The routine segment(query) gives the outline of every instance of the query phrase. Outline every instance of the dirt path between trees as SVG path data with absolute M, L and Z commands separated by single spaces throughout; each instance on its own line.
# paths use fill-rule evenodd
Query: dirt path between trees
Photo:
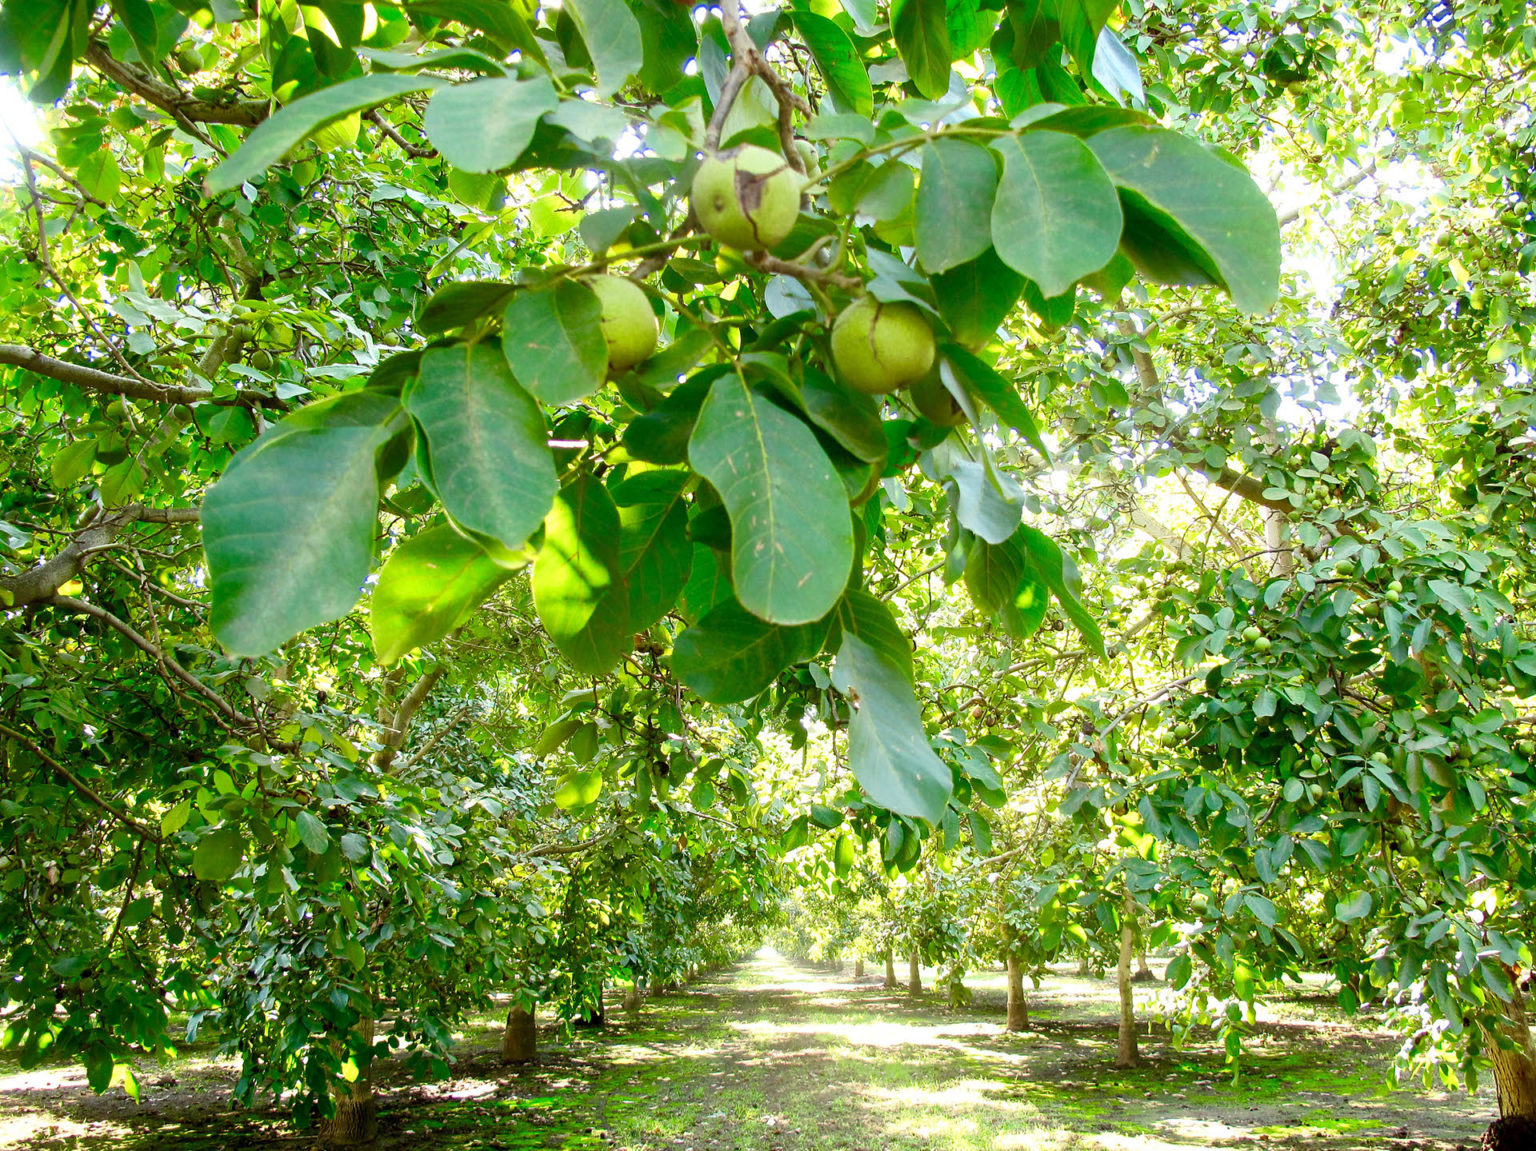
M 813 970 L 765 952 L 712 979 L 648 1003 L 638 1019 L 626 1019 L 614 1003 L 607 1029 L 562 1038 L 545 1028 L 539 1065 L 509 1072 L 497 1066 L 497 1024 L 489 1015 L 463 1033 L 451 1081 L 411 1084 L 398 1068 L 384 1067 L 383 1147 L 593 1151 L 1181 1151 L 1197 1148 L 1307 1148 L 1312 1151 L 1471 1151 L 1494 1110 L 1489 1088 L 1474 1096 L 1382 1089 L 1395 1039 L 1362 1019 L 1344 1020 L 1323 996 L 1270 1002 L 1235 1085 L 1214 1048 L 1201 1042 L 1177 1050 L 1143 1026 L 1143 1067 L 1125 1073 L 1113 1070 L 1115 1002 L 1112 982 L 1059 975 L 1032 995 L 1033 1029 L 1016 1035 L 1004 1032 L 1001 973 L 978 973 L 970 1005 L 953 1011 L 929 994 L 919 1001 L 882 989 L 879 978 Z M 201 1049 L 170 1066 L 142 1065 L 143 1104 L 134 1105 L 118 1087 L 94 1097 L 77 1068 L 61 1066 L 19 1072 L 11 1059 L 0 1061 L 0 1147 L 210 1151 L 307 1146 L 313 1141 L 286 1128 L 281 1112 L 229 1112 L 226 1101 L 235 1066 Z M 1153 983 L 1137 990 L 1140 1004 L 1159 993 Z

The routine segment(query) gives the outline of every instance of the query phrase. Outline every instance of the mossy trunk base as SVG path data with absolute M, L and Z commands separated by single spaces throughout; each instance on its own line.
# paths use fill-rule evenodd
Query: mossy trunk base
M 509 1012 L 502 1040 L 501 1062 L 505 1064 L 527 1064 L 537 1059 L 537 1043 L 536 1022 L 534 1012 L 515 1006 Z
M 1481 1146 L 1484 1151 L 1529 1151 L 1536 1146 L 1536 1120 L 1517 1115 L 1497 1119 L 1489 1126 L 1482 1137 Z
M 375 1141 L 379 1133 L 377 1099 L 372 1095 L 371 1086 L 363 1086 L 366 1095 L 354 1093 L 339 1096 L 336 1100 L 336 1114 L 326 1123 L 321 1142 L 329 1146 L 344 1147 L 362 1146 Z
M 1007 1014 L 1006 1031 L 1023 1031 L 1029 1027 L 1028 1008 L 1023 986 L 1022 964 L 1016 959 L 1010 957 L 1007 963 Z

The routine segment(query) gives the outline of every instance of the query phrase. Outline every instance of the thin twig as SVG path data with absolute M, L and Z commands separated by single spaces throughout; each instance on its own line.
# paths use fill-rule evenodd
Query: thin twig
M 0 723 L 0 733 L 16 741 L 62 777 L 77 791 L 96 806 L 109 814 L 145 838 L 158 844 L 164 842 L 160 836 L 111 804 L 77 777 L 66 767 L 22 733 Z

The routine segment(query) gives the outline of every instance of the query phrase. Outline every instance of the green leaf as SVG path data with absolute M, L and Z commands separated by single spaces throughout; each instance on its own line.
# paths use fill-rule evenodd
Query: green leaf
M 993 142 L 993 147 L 1003 158 L 1004 169 L 991 216 L 992 241 L 1002 261 L 1035 282 L 1046 297 L 1063 294 L 1076 280 L 1104 266 L 1114 256 L 1124 222 L 1114 185 L 1092 151 L 1077 137 L 1050 131 L 1030 131 Z
M 607 346 L 601 330 L 601 308 L 597 296 L 587 285 L 566 279 L 548 288 L 517 292 L 506 307 L 502 348 L 517 381 L 542 403 L 553 407 L 568 404 L 592 394 L 605 380 L 608 362 Z
M 371 602 L 370 628 L 377 657 L 385 665 L 392 664 L 409 652 L 446 635 L 492 594 L 513 572 L 493 560 L 479 544 L 444 524 L 422 532 L 394 549 L 381 572 Z
M 922 151 L 921 177 L 917 192 L 915 225 L 917 257 L 928 273 L 940 273 L 977 258 L 991 246 L 991 219 L 999 178 L 995 158 L 989 150 L 970 141 L 941 139 L 931 141 Z
M 311 405 L 285 418 L 235 458 L 202 502 L 201 521 L 212 586 L 211 626 L 221 643 L 236 655 L 256 655 L 271 651 L 305 629 L 343 616 L 358 599 L 371 559 L 379 494 L 376 462 L 382 449 L 402 429 L 396 399 L 375 392 L 353 392 Z
M 161 837 L 168 837 L 174 834 L 186 825 L 191 813 L 192 803 L 190 798 L 183 798 L 174 805 L 162 818 L 160 824 Z
M 867 71 L 851 39 L 845 31 L 825 16 L 803 10 L 793 12 L 792 18 L 824 79 L 829 93 L 842 108 L 866 118 L 873 116 L 873 91 Z
M 606 672 L 634 643 L 630 626 L 628 590 L 620 560 L 620 522 L 617 507 L 599 480 L 585 472 L 561 489 L 545 522 L 545 538 L 533 568 L 532 587 L 537 614 L 554 643 L 578 670 L 591 675 Z
M 1011 537 L 1018 528 L 1022 515 L 1022 506 L 1010 496 L 1016 493 L 1005 493 L 999 489 L 995 474 L 982 462 L 958 458 L 951 465 L 949 477 L 955 488 L 955 516 L 961 526 L 989 543 L 999 544 Z
M 1079 582 L 1075 565 L 1051 539 L 1036 529 L 1026 526 L 1021 527 L 1019 537 L 1032 570 L 1057 598 L 1068 617 L 1082 634 L 1090 649 L 1102 659 L 1105 654 L 1103 638 L 1096 622 L 1083 606 L 1079 598 Z
M 1003 262 L 989 244 L 977 259 L 960 265 L 931 278 L 940 313 L 959 344 L 975 347 L 983 346 L 997 339 L 997 330 L 1012 311 L 1024 287 L 1025 280 Z M 985 230 L 990 233 L 990 219 Z
M 1084 73 L 1088 73 L 1093 66 L 1099 32 L 1115 6 L 1115 0 L 1019 0 L 1007 9 L 1015 36 L 1014 61 L 1020 68 L 1030 68 L 1054 62 L 1049 51 L 1058 41 L 1065 46 Z
M 152 70 L 161 58 L 158 49 L 158 29 L 154 12 L 147 0 L 112 0 L 111 7 L 131 37 L 142 63 Z
M 1025 577 L 1026 562 L 1019 541 L 1011 539 L 996 545 L 974 536 L 966 552 L 964 581 L 973 602 L 984 615 L 995 615 L 1014 599 Z
M 835 873 L 839 876 L 847 876 L 853 869 L 856 859 L 856 848 L 854 839 L 848 832 L 839 833 L 834 846 L 833 859 Z
M 239 869 L 244 860 L 245 850 L 245 838 L 237 827 L 225 825 L 213 828 L 204 834 L 198 841 L 193 851 L 192 864 L 194 874 L 197 879 L 222 883 L 232 878 Z
M 467 325 L 499 307 L 515 289 L 513 285 L 491 281 L 470 281 L 447 284 L 432 294 L 420 311 L 416 326 L 425 334 L 437 334 Z
M 1368 915 L 1374 907 L 1373 898 L 1369 892 L 1359 889 L 1347 899 L 1338 901 L 1334 909 L 1336 919 L 1341 923 L 1348 923 L 1356 921 Z
M 557 487 L 553 456 L 548 447 L 544 417 L 533 400 L 514 380 L 505 359 L 493 341 L 429 350 L 423 357 L 418 378 L 405 396 L 406 408 L 422 427 L 429 447 L 431 486 L 446 510 L 458 525 L 496 540 L 509 549 L 519 549 L 549 512 Z
M 602 772 L 597 770 L 580 770 L 571 772 L 564 776 L 555 791 L 552 798 L 557 807 L 565 810 L 582 807 L 595 802 L 601 793 L 603 781 Z
M 409 6 L 412 13 L 456 21 L 489 34 L 503 50 L 503 54 L 515 47 L 544 67 L 549 65 L 539 40 L 534 34 L 518 5 L 501 0 L 412 0 Z
M 337 119 L 364 110 L 406 94 L 434 89 L 443 82 L 440 78 L 386 74 L 373 74 L 345 81 L 296 100 L 257 125 L 237 151 L 217 165 L 207 176 L 206 187 L 210 196 L 235 188 L 260 175 L 316 130 Z
M 640 26 L 623 0 L 569 0 L 565 9 L 573 17 L 596 70 L 596 89 L 599 96 L 606 99 L 619 90 L 635 72 L 639 71 L 644 61 L 643 44 Z
M 715 703 L 732 703 L 752 698 L 768 687 L 783 669 L 816 656 L 827 634 L 827 621 L 787 627 L 769 623 L 752 614 L 733 599 L 717 604 L 697 623 L 681 632 L 675 641 L 671 665 L 680 680 L 703 699 Z
M 871 398 L 851 390 L 814 368 L 806 366 L 800 394 L 807 416 L 843 448 L 856 458 L 867 463 L 884 463 L 888 449 L 877 406 Z
M 945 809 L 951 790 L 952 773 L 930 747 L 911 684 L 896 663 L 845 628 L 833 671 L 833 684 L 855 705 L 848 736 L 849 766 L 865 793 L 875 803 L 895 813 L 938 823 Z
M 1271 900 L 1254 893 L 1247 893 L 1244 899 L 1245 904 L 1254 916 L 1267 926 L 1274 927 L 1278 921 L 1278 912 L 1276 906 Z
M 375 65 L 376 70 L 396 72 L 417 72 L 427 68 L 450 69 L 487 73 L 498 76 L 505 75 L 507 70 L 504 64 L 481 52 L 472 49 L 459 47 L 421 53 L 394 51 L 363 47 L 356 50 L 358 54 Z
M 732 576 L 737 598 L 747 610 L 772 623 L 805 624 L 823 617 L 842 595 L 853 561 L 852 521 L 842 483 L 809 428 L 770 402 L 754 395 L 740 375 L 732 374 L 716 379 L 703 405 L 688 446 L 691 465 L 715 486 L 728 512 L 732 529 Z
M 909 682 L 915 682 L 911 640 L 901 629 L 888 606 L 867 591 L 855 588 L 846 593 L 833 616 L 834 632 L 827 644 L 828 650 L 837 650 L 845 633 L 855 635 L 899 671 Z
M 941 348 L 941 371 L 952 371 L 967 390 L 977 395 L 1009 425 L 1019 432 L 1032 447 L 1046 460 L 1050 459 L 1032 412 L 1019 394 L 1017 386 L 1004 378 L 982 360 L 955 344 L 943 344 Z
M 439 89 L 428 104 L 422 124 L 427 137 L 451 165 L 468 173 L 490 173 L 512 166 L 528 146 L 541 115 L 554 110 L 560 100 L 549 78 L 539 75 L 523 80 L 502 77 L 486 78 Z
M 82 438 L 62 448 L 54 457 L 50 467 L 52 482 L 56 488 L 67 488 L 77 482 L 89 473 L 96 457 L 97 441 L 90 438 Z
M 299 811 L 295 818 L 295 824 L 300 840 L 309 851 L 315 854 L 324 854 L 331 845 L 331 838 L 323 822 L 308 811 Z
M 612 493 L 620 511 L 620 562 L 629 588 L 630 629 L 636 632 L 645 631 L 672 609 L 687 583 L 692 567 L 694 546 L 689 537 L 687 506 L 683 493 L 690 477 L 684 471 L 658 470 L 636 474 L 617 486 Z
M 1165 978 L 1169 985 L 1180 991 L 1188 982 L 1192 974 L 1192 962 L 1189 954 L 1181 954 L 1171 959 L 1165 972 Z
M 692 571 L 679 600 L 679 611 L 688 623 L 696 623 L 716 605 L 734 597 L 728 574 L 722 562 L 723 554 L 710 547 L 695 543 L 693 552 Z
M 623 437 L 624 448 L 635 458 L 654 464 L 671 465 L 686 463 L 688 459 L 688 444 L 700 410 L 714 380 L 730 369 L 722 367 L 710 367 L 698 373 L 674 389 L 655 409 L 636 418 L 626 427 Z
M 1237 308 L 1248 313 L 1269 309 L 1278 296 L 1280 256 L 1279 228 L 1274 209 L 1247 173 L 1186 135 L 1157 127 L 1127 126 L 1093 135 L 1087 143 L 1121 190 L 1127 220 L 1122 245 L 1140 271 L 1159 282 L 1178 284 L 1214 283 L 1227 288 Z
M 922 95 L 930 99 L 939 99 L 948 92 L 953 58 L 946 21 L 946 0 L 893 0 L 891 7 L 891 27 L 898 51 L 914 84 Z
M 88 1084 L 91 1090 L 99 1094 L 106 1091 L 110 1085 L 114 1066 L 113 1058 L 106 1047 L 97 1043 L 92 1043 L 83 1050 L 81 1057 L 86 1069 Z

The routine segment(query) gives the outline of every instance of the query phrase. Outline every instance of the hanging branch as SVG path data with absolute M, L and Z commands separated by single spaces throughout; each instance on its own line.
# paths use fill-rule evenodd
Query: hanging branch
M 275 397 L 243 392 L 219 396 L 208 388 L 160 384 L 138 377 L 131 377 L 57 359 L 25 345 L 0 344 L 0 364 L 23 368 L 37 374 L 99 394 L 116 395 L 147 402 L 188 405 L 206 403 L 221 406 L 261 407 L 285 411 L 289 405 Z
M 791 115 L 797 111 L 809 119 L 812 109 L 793 89 L 792 85 L 775 70 L 754 43 L 742 22 L 737 0 L 722 0 L 720 7 L 722 26 L 732 53 L 732 68 L 722 86 L 720 97 L 706 130 L 705 147 L 710 153 L 718 149 L 725 121 L 741 90 L 753 76 L 764 79 L 778 106 L 778 128 L 782 150 L 789 166 L 802 175 L 806 174 L 805 165 L 796 148 Z
M 0 734 L 15 741 L 66 781 L 75 790 L 93 804 L 125 825 L 142 837 L 158 844 L 164 841 L 158 834 L 114 806 L 82 781 L 66 767 L 23 734 L 1 723 Z
M 99 73 L 180 121 L 196 123 L 214 123 L 253 127 L 269 117 L 269 107 L 266 102 L 235 99 L 220 102 L 195 98 L 132 65 L 116 60 L 101 42 L 92 42 L 85 55 L 86 61 Z
M 197 522 L 200 514 L 196 508 L 150 508 L 135 504 L 112 513 L 81 528 L 61 551 L 34 567 L 13 576 L 0 576 L 0 607 L 15 608 L 51 601 L 62 586 L 76 578 L 96 556 L 110 547 L 123 528 L 134 523 L 184 524 Z

